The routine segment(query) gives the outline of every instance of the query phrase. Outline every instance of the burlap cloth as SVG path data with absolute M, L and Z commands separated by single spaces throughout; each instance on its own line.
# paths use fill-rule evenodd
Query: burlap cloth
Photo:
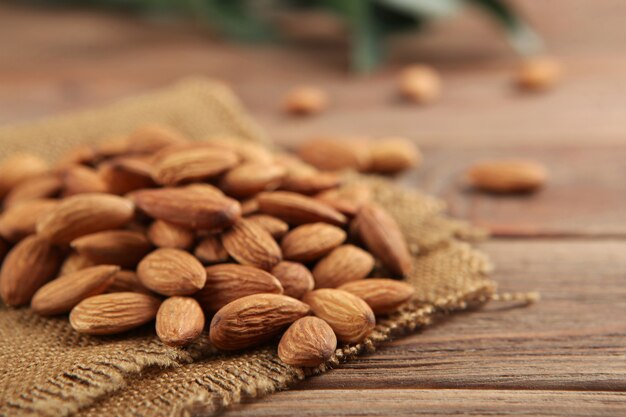
M 429 324 L 436 314 L 464 309 L 469 305 L 493 298 L 495 284 L 486 277 L 491 265 L 485 256 L 460 239 L 474 233 L 465 223 L 446 218 L 442 213 L 444 206 L 440 201 L 417 192 L 398 189 L 386 180 L 352 176 L 349 181 L 367 181 L 372 187 L 375 199 L 390 211 L 400 224 L 412 249 L 419 247 L 419 254 L 414 255 L 415 273 L 407 280 L 416 287 L 418 296 L 415 302 L 391 317 L 379 320 L 374 333 L 362 344 L 340 347 L 331 361 L 317 369 L 304 370 L 283 364 L 277 357 L 275 344 L 240 353 L 225 354 L 214 351 L 205 337 L 185 350 L 163 346 L 149 327 L 116 337 L 93 337 L 80 335 L 72 330 L 66 318 L 40 318 L 28 309 L 10 309 L 0 306 L 0 415 L 13 416 L 31 415 L 44 416 L 165 416 L 210 415 L 245 396 L 256 397 L 284 388 L 309 375 L 325 371 L 394 337 Z M 64 150 L 78 143 L 96 140 L 108 135 L 127 132 L 142 122 L 157 121 L 172 125 L 194 138 L 201 139 L 211 135 L 229 133 L 259 141 L 265 140 L 262 132 L 246 115 L 228 89 L 220 84 L 202 80 L 187 80 L 161 92 L 126 100 L 105 108 L 52 119 L 23 126 L 0 129 L 0 157 L 15 151 L 28 150 L 52 159 Z

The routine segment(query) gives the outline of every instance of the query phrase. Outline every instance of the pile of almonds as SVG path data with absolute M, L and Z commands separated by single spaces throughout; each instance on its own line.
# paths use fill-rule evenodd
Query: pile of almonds
M 413 286 L 391 278 L 368 278 L 377 260 L 396 278 L 408 275 L 412 267 L 405 240 L 394 219 L 383 209 L 370 201 L 369 189 L 355 184 L 339 188 L 342 181 L 338 173 L 318 169 L 289 154 L 272 153 L 257 144 L 229 138 L 194 143 L 172 129 L 157 125 L 139 127 L 128 136 L 109 139 L 95 145 L 77 147 L 52 166 L 32 155 L 16 155 L 0 163 L 0 198 L 4 204 L 0 220 L 0 296 L 9 307 L 28 305 L 41 316 L 69 314 L 70 325 L 80 334 L 107 335 L 123 332 L 156 320 L 156 334 L 167 345 L 184 346 L 198 338 L 210 318 L 209 338 L 216 348 L 224 350 L 243 349 L 263 343 L 283 334 L 277 351 L 285 363 L 300 366 L 316 366 L 333 356 L 337 343 L 360 343 L 374 329 L 376 316 L 394 312 L 413 296 Z M 383 164 L 386 171 L 394 171 L 392 157 Z

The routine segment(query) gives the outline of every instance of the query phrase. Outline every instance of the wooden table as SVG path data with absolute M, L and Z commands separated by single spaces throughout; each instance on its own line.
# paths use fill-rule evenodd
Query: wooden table
M 625 3 L 620 0 L 557 0 L 545 2 L 519 1 L 549 42 L 552 52 L 561 58 L 568 73 L 563 84 L 549 95 L 519 95 L 509 84 L 515 60 L 492 28 L 477 21 L 475 14 L 437 24 L 427 37 L 399 40 L 393 49 L 391 63 L 384 71 L 370 77 L 353 77 L 346 73 L 344 48 L 328 43 L 257 48 L 220 43 L 201 30 L 86 11 L 41 11 L 5 6 L 0 7 L 0 123 L 24 121 L 58 112 L 95 105 L 171 83 L 181 77 L 194 74 L 221 78 L 230 83 L 253 113 L 279 143 L 291 146 L 312 135 L 327 133 L 407 136 L 420 145 L 425 155 L 424 167 L 400 180 L 446 199 L 452 214 L 489 227 L 496 237 L 482 246 L 498 265 L 494 277 L 502 291 L 541 291 L 543 301 L 528 308 L 504 309 L 496 303 L 445 321 L 414 336 L 403 338 L 325 375 L 309 379 L 291 390 L 230 410 L 228 416 L 313 415 L 524 415 L 611 416 L 626 415 L 626 94 Z M 552 172 L 549 187 L 534 197 L 495 197 L 469 192 L 458 184 L 459 173 L 474 160 L 494 156 L 526 156 L 546 163 Z M 394 73 L 399 66 L 412 61 L 427 61 L 442 71 L 446 89 L 441 102 L 426 109 L 403 104 L 394 97 Z M 333 95 L 333 109 L 319 117 L 294 121 L 279 112 L 280 97 L 292 84 L 311 83 L 328 89 Z

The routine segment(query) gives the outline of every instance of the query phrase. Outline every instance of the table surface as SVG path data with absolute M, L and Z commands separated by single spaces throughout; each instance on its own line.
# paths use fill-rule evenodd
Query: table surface
M 60 10 L 39 11 L 7 5 L 0 6 L 0 123 L 23 121 L 103 103 L 169 84 L 187 75 L 218 77 L 230 84 L 250 110 L 278 143 L 291 146 L 312 135 L 331 133 L 408 136 L 421 146 L 426 160 L 421 168 L 399 180 L 445 199 L 452 214 L 490 228 L 495 237 L 480 246 L 491 255 L 497 267 L 493 276 L 502 291 L 540 291 L 543 300 L 528 308 L 507 309 L 497 303 L 446 320 L 418 334 L 391 342 L 379 350 L 279 394 L 235 407 L 227 416 L 299 415 L 540 415 L 589 416 L 626 415 L 626 99 L 625 3 L 620 0 L 558 0 L 539 2 L 517 1 L 547 39 L 551 51 L 563 61 L 567 74 L 561 86 L 548 94 L 524 95 L 511 88 L 510 78 L 517 61 L 494 29 L 471 11 L 461 17 L 435 24 L 426 37 L 397 39 L 390 53 L 390 64 L 374 76 L 354 77 L 346 72 L 345 47 L 329 41 L 303 41 L 280 48 L 235 45 L 217 41 L 206 31 L 169 22 L 135 19 L 114 14 Z M 552 174 L 547 189 L 532 197 L 496 197 L 469 192 L 459 185 L 459 173 L 475 159 L 499 156 L 530 157 L 548 165 Z M 445 91 L 439 104 L 423 108 L 400 103 L 395 97 L 394 74 L 404 63 L 427 61 L 442 71 Z M 333 108 L 319 117 L 295 120 L 280 113 L 280 98 L 291 86 L 303 83 L 318 85 L 332 92 Z

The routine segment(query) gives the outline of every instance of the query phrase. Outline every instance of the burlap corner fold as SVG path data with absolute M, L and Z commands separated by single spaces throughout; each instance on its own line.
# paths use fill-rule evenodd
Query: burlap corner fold
M 487 277 L 491 265 L 486 256 L 458 238 L 473 235 L 475 231 L 463 222 L 445 217 L 441 201 L 412 190 L 401 189 L 384 179 L 351 175 L 347 180 L 363 182 L 372 187 L 374 198 L 398 220 L 414 253 L 415 273 L 406 279 L 417 288 L 417 298 L 400 312 L 379 321 L 373 334 L 364 343 L 340 347 L 330 362 L 316 369 L 305 370 L 285 365 L 277 357 L 275 344 L 244 352 L 227 354 L 216 352 L 204 338 L 185 349 L 169 348 L 160 343 L 149 327 L 120 336 L 98 338 L 75 334 L 66 318 L 40 318 L 28 309 L 10 309 L 0 306 L 0 415 L 66 416 L 70 415 L 91 416 L 176 416 L 209 415 L 245 397 L 257 397 L 286 387 L 298 380 L 330 369 L 364 351 L 371 350 L 388 340 L 429 324 L 435 314 L 465 309 L 469 305 L 486 301 L 494 293 L 494 283 Z M 228 89 L 219 83 L 194 79 L 146 96 L 129 99 L 108 107 L 21 126 L 0 129 L 0 157 L 16 151 L 36 152 L 52 159 L 64 150 L 79 143 L 127 132 L 140 123 L 154 121 L 170 124 L 196 139 L 219 135 L 233 135 L 265 142 L 263 134 L 245 113 Z

